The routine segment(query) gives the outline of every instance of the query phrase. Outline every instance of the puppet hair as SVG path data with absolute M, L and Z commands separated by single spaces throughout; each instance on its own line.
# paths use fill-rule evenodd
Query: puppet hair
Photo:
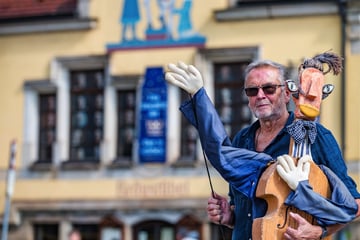
M 342 70 L 343 66 L 342 67 L 342 62 L 343 58 L 334 53 L 330 52 L 325 52 L 314 56 L 314 57 L 309 59 L 309 58 L 305 59 L 301 65 L 299 67 L 299 72 L 303 69 L 310 68 L 310 67 L 318 69 L 319 71 L 323 72 L 324 75 L 332 71 L 334 75 L 338 75 Z M 324 72 L 323 64 L 327 64 L 328 65 L 328 69 Z

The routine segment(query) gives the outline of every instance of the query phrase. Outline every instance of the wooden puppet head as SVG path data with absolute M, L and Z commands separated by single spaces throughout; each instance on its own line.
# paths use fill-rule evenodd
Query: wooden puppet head
M 305 59 L 299 67 L 299 74 L 298 81 L 288 80 L 286 81 L 288 90 L 292 93 L 293 100 L 295 104 L 295 115 L 297 119 L 314 120 L 320 113 L 320 106 L 323 99 L 324 99 L 333 91 L 334 87 L 332 84 L 325 84 L 325 79 L 324 75 L 332 71 L 335 76 L 340 73 L 342 69 L 342 58 L 333 53 L 326 52 L 309 59 Z M 328 64 L 328 69 L 324 72 L 323 64 Z

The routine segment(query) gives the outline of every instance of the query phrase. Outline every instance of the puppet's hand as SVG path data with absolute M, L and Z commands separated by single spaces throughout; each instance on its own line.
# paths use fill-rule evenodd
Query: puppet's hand
M 311 157 L 308 155 L 306 155 L 300 158 L 296 167 L 293 158 L 288 155 L 282 155 L 277 158 L 278 163 L 277 167 L 277 171 L 280 176 L 288 185 L 294 191 L 297 187 L 299 182 L 304 180 L 308 180 L 310 171 L 310 161 L 312 161 Z
M 169 71 L 166 73 L 165 78 L 168 82 L 172 84 L 181 88 L 190 94 L 193 95 L 202 87 L 203 87 L 203 80 L 201 74 L 197 68 L 196 68 L 192 65 L 187 65 L 182 62 L 180 62 L 176 65 L 171 63 L 168 65 Z

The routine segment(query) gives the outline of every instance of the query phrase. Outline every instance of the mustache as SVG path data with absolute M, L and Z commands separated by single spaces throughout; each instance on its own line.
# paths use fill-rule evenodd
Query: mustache
M 262 101 L 259 101 L 255 102 L 255 106 L 257 107 L 258 106 L 272 104 L 268 101 L 260 100 Z

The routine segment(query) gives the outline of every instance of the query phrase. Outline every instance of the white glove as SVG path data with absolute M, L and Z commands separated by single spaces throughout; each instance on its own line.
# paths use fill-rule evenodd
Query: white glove
M 190 94 L 193 95 L 202 87 L 203 87 L 203 80 L 201 74 L 197 68 L 196 68 L 192 65 L 186 65 L 186 64 L 182 62 L 178 62 L 178 64 L 177 65 L 170 63 L 168 67 L 170 71 L 166 72 L 165 77 L 165 78 L 168 82 L 181 88 Z
M 297 187 L 299 182 L 304 180 L 308 180 L 310 171 L 310 161 L 312 161 L 311 157 L 308 155 L 306 155 L 300 158 L 296 167 L 293 158 L 288 155 L 282 155 L 277 158 L 278 163 L 277 167 L 277 171 L 280 176 L 288 185 L 294 191 Z

